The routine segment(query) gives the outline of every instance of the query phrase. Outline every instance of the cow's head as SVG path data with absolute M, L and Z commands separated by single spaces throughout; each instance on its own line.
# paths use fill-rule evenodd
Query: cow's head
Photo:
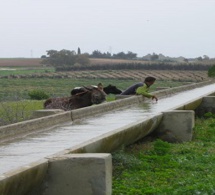
M 109 93 L 114 94 L 119 94 L 123 92 L 115 86 L 114 86 L 110 84 L 106 87 L 104 87 L 104 90 L 106 94 L 111 94 Z

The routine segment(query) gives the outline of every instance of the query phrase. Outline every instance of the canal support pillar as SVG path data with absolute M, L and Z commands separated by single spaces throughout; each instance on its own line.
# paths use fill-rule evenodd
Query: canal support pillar
M 111 154 L 103 153 L 86 153 L 84 154 L 67 154 L 55 157 L 49 159 L 49 165 L 47 175 L 45 180 L 40 188 L 40 194 L 47 195 L 57 195 L 61 194 L 65 195 L 69 195 L 73 194 L 78 195 L 111 195 L 112 191 L 112 159 Z
M 195 112 L 198 117 L 200 117 L 204 116 L 205 113 L 212 112 L 210 113 L 215 114 L 215 96 L 207 96 L 203 97 L 202 101 L 199 107 L 197 107 L 197 110 L 196 108 Z
M 154 134 L 154 136 L 164 141 L 166 141 L 172 143 L 178 143 L 190 141 L 192 140 L 193 130 L 195 122 L 195 112 L 192 110 L 172 110 L 174 111 L 169 111 L 163 112 L 163 116 L 161 121 L 159 125 L 155 130 L 153 134 Z

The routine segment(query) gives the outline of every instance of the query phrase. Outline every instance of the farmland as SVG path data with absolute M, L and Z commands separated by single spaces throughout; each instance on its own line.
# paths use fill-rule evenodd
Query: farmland
M 39 58 L 0 58 L 0 67 L 38 67 L 42 66 L 41 61 L 41 59 Z
M 146 76 L 153 76 L 157 78 L 156 84 L 153 86 L 152 91 L 157 87 L 173 87 L 185 84 L 191 82 L 201 82 L 209 79 L 206 71 L 176 70 L 139 70 L 135 69 L 111 70 L 84 70 L 56 72 L 54 67 L 40 65 L 41 59 L 25 59 L 19 58 L 17 59 L 0 59 L 0 100 L 10 99 L 18 96 L 19 97 L 26 99 L 29 91 L 36 89 L 41 89 L 53 96 L 57 96 L 68 95 L 73 87 L 93 84 L 94 85 L 100 82 L 105 86 L 109 84 L 113 84 L 123 90 L 135 82 L 143 81 Z M 98 63 L 102 65 L 102 63 L 106 64 L 107 62 L 112 63 L 117 63 L 127 61 L 125 60 L 95 59 L 91 59 L 91 63 L 97 64 Z
M 120 79 L 129 80 L 127 79 L 136 80 L 141 80 L 148 76 L 153 76 L 157 78 L 159 80 L 163 80 L 182 81 L 197 82 L 207 80 L 209 79 L 207 73 L 207 71 L 176 71 L 170 70 L 172 71 L 164 70 L 111 70 L 107 70 L 101 71 L 103 70 L 91 71 L 75 71 L 59 72 L 55 72 L 51 69 L 47 69 L 43 71 L 39 70 L 27 71 L 27 74 L 21 74 L 25 72 L 24 71 L 24 69 L 22 72 L 17 70 L 13 71 L 8 71 L 3 76 L 0 72 L 0 78 L 10 78 L 8 79 L 17 78 L 57 78 L 67 78 L 82 79 L 80 78 L 89 79 Z M 13 73 L 16 72 L 15 74 Z
M 0 58 L 0 67 L 38 67 L 44 66 L 41 64 L 42 60 L 41 58 L 40 58 Z M 97 65 L 112 64 L 129 63 L 149 63 L 149 61 L 139 60 L 135 60 L 117 59 L 113 59 L 95 58 L 90 58 L 90 65 Z M 207 65 L 210 64 L 215 64 L 215 60 L 213 59 L 207 61 L 206 61 L 203 63 Z M 176 61 L 175 63 L 172 64 L 176 64 Z
M 131 80 L 143 80 L 147 76 L 153 76 L 157 78 L 157 80 L 168 80 L 175 81 L 198 82 L 203 81 L 209 79 L 206 70 L 199 71 L 195 70 L 145 70 L 143 69 L 139 70 L 135 68 L 131 70 L 126 69 L 120 70 L 88 70 L 72 71 L 56 72 L 53 67 L 48 67 L 41 64 L 41 59 L 32 58 L 34 59 L 26 58 L 16 58 L 12 59 L 0 59 L 0 78 L 7 78 L 11 79 L 16 78 L 49 78 L 56 79 L 54 78 L 84 79 L 108 79 Z M 116 64 L 123 63 L 137 63 L 141 61 L 130 60 L 108 59 L 90 59 L 92 65 Z M 142 60 L 141 63 L 145 63 Z
M 42 59 L 40 58 L 0 58 L 0 67 L 39 67 L 44 66 L 41 63 Z M 114 59 L 104 59 L 90 58 L 90 63 L 91 65 L 95 65 L 102 64 L 100 65 L 107 64 L 111 64 L 128 63 L 135 63 L 142 62 L 144 61 L 136 60 L 132 60 Z

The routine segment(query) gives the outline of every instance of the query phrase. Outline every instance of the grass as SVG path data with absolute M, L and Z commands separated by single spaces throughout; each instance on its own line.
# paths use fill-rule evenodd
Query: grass
M 196 125 L 194 131 L 194 136 L 193 141 L 180 144 L 172 144 L 159 140 L 151 141 L 141 141 L 128 147 L 122 149 L 113 154 L 113 165 L 114 169 L 113 174 L 113 195 L 142 195 L 146 194 L 157 195 L 172 195 L 174 194 L 179 195 L 183 194 L 187 195 L 202 194 L 215 194 L 215 179 L 214 181 L 215 170 L 214 166 L 215 162 L 215 116 L 207 119 L 196 119 Z
M 35 110 L 39 110 L 43 108 L 43 101 L 38 101 L 34 100 L 28 101 L 30 100 L 24 100 L 20 101 L 2 102 L 0 102 L 0 126 L 14 123 L 30 119 L 31 118 L 33 113 Z
M 0 100 L 4 101 L 7 100 L 14 100 L 17 96 L 21 99 L 28 99 L 28 92 L 36 89 L 43 90 L 51 96 L 53 97 L 62 96 L 69 96 L 72 88 L 79 86 L 96 85 L 100 82 L 102 82 L 104 86 L 106 86 L 110 84 L 115 85 L 120 89 L 124 90 L 125 89 L 136 82 L 140 81 L 130 80 L 107 79 L 78 79 L 64 78 L 60 79 L 44 78 L 27 78 L 25 79 L 0 79 Z M 156 81 L 156 83 L 151 87 L 151 91 L 154 91 L 157 86 L 162 87 L 174 87 L 179 86 L 184 84 L 183 82 L 163 81 Z

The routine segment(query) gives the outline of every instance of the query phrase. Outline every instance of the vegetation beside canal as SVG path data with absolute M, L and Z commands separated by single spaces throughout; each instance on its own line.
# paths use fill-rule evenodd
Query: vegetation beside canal
M 124 90 L 129 86 L 138 81 L 132 80 L 106 79 L 77 79 L 67 78 L 61 79 L 39 78 L 36 79 L 30 78 L 27 79 L 1 79 L 0 86 L 0 126 L 17 122 L 23 121 L 31 118 L 33 111 L 38 110 L 43 108 L 44 99 L 46 99 L 49 97 L 58 97 L 69 96 L 71 91 L 74 87 L 81 86 L 96 85 L 101 81 L 105 87 L 110 84 L 115 85 L 120 89 Z M 165 81 L 158 81 L 152 86 L 150 90 L 153 91 L 158 87 L 175 87 L 183 85 L 188 83 L 187 82 Z M 115 95 L 110 95 L 107 97 L 107 101 L 111 101 L 115 99 Z
M 130 80 L 132 79 L 127 80 L 113 79 L 85 79 L 81 78 L 79 79 L 65 78 L 61 79 L 41 78 L 28 78 L 24 79 L 0 79 L 0 101 L 4 101 L 22 99 L 29 99 L 28 93 L 33 90 L 41 90 L 53 97 L 69 96 L 72 89 L 75 87 L 81 86 L 96 85 L 101 82 L 105 86 L 111 84 L 122 90 L 124 90 L 131 85 L 135 83 L 141 81 L 135 80 Z M 183 82 L 166 80 L 164 81 L 158 81 L 151 87 L 151 91 L 155 90 L 157 86 L 158 87 L 175 87 L 180 86 L 186 84 L 190 84 L 187 82 Z
M 190 142 L 175 144 L 168 143 L 160 140 L 150 140 L 150 137 L 144 139 L 128 147 L 123 148 L 113 154 L 113 195 L 160 195 L 179 195 L 184 194 L 188 195 L 201 194 L 215 194 L 215 182 L 214 178 L 215 172 L 215 115 L 207 112 L 206 118 L 197 118 L 194 130 L 193 140 Z

